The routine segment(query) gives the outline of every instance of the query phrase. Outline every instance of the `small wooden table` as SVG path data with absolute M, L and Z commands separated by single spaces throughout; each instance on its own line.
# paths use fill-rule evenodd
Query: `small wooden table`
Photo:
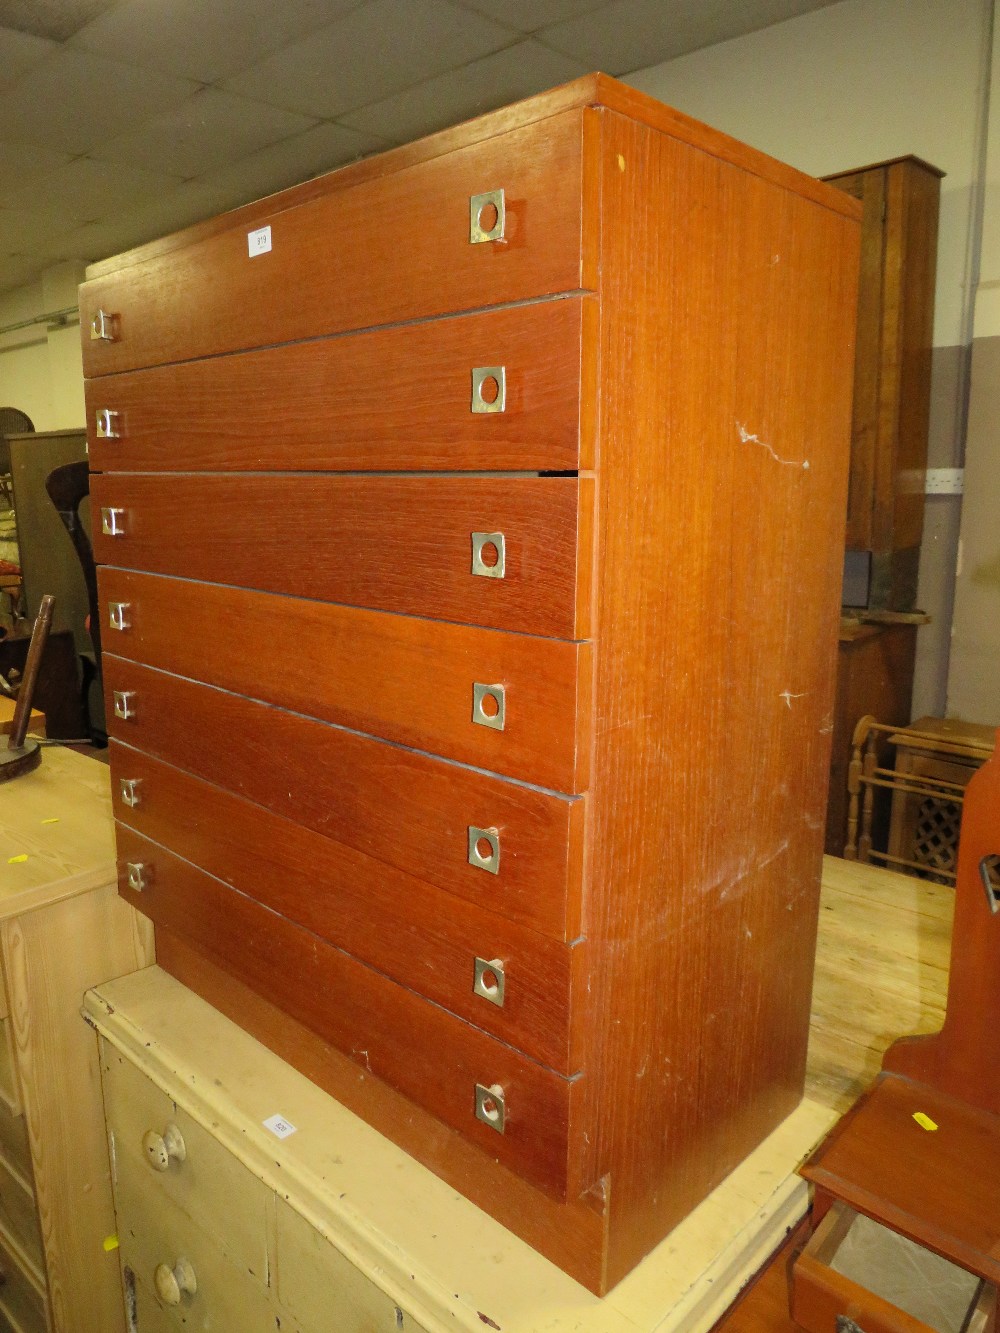
M 125 1327 L 117 1257 L 102 1246 L 115 1229 L 95 1043 L 78 1016 L 86 988 L 149 964 L 154 954 L 147 924 L 117 895 L 109 769 L 92 759 L 58 747 L 48 747 L 38 768 L 5 784 L 0 799 L 0 1263 L 5 1279 L 0 1288 L 0 1326 L 36 1333 L 117 1333 Z
M 895 747 L 895 773 L 905 785 L 909 779 L 930 779 L 965 787 L 972 775 L 993 753 L 997 728 L 980 724 L 924 716 L 891 735 L 888 742 Z M 893 792 L 887 851 L 891 857 L 926 867 L 926 871 L 939 873 L 950 880 L 954 879 L 961 822 L 961 801 L 947 799 L 947 791 L 941 796 L 921 796 L 905 790 Z

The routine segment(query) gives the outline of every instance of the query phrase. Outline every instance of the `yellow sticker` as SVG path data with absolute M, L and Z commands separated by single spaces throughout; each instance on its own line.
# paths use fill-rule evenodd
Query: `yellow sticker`
M 938 1127 L 937 1123 L 923 1112 L 915 1112 L 912 1118 L 924 1129 L 930 1132 L 936 1131 Z
M 42 825 L 53 824 L 60 821 L 59 817 L 51 817 L 53 818 L 48 818 L 41 821 Z
M 8 864 L 17 864 L 26 862 L 28 859 L 28 854 L 20 854 L 15 856 L 8 858 Z
M 103 1242 L 103 1248 L 105 1252 L 111 1252 L 119 1247 L 119 1240 L 117 1235 L 108 1235 Z

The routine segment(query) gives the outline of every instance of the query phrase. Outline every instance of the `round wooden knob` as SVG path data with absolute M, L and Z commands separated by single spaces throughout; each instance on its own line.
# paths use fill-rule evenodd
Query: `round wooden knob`
M 186 1147 L 180 1131 L 174 1123 L 168 1123 L 161 1135 L 152 1130 L 147 1131 L 142 1141 L 147 1161 L 154 1170 L 161 1172 L 168 1170 L 171 1159 L 182 1163 L 186 1158 Z
M 195 1296 L 197 1289 L 197 1282 L 195 1273 L 189 1261 L 181 1256 L 172 1267 L 165 1263 L 158 1265 L 154 1272 L 154 1287 L 157 1295 L 163 1304 L 170 1306 L 180 1305 L 183 1295 Z

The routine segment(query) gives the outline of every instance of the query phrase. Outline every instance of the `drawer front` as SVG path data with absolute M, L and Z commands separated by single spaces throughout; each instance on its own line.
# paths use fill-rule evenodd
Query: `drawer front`
M 277 1203 L 276 1236 L 276 1287 L 282 1310 L 288 1310 L 302 1325 L 306 1333 L 326 1333 L 334 1329 L 349 1333 L 400 1333 L 427 1333 L 423 1327 L 366 1277 L 333 1245 L 325 1239 L 296 1212 L 280 1199 Z
M 0 1328 L 10 1328 L 19 1333 L 48 1333 L 47 1303 L 44 1295 L 35 1282 L 25 1272 L 21 1265 L 0 1236 Z
M 253 254 L 247 227 L 239 224 L 84 284 L 81 290 L 82 328 L 109 334 L 111 340 L 84 336 L 84 371 L 89 376 L 194 358 L 579 290 L 593 282 L 596 218 L 592 218 L 584 256 L 585 181 L 596 182 L 596 145 L 588 136 L 588 164 L 584 164 L 584 113 L 577 109 L 406 168 L 343 187 L 305 203 L 287 206 L 278 195 L 271 213 L 258 215 L 250 231 L 271 227 L 271 250 Z M 471 241 L 470 200 L 501 188 L 506 195 L 503 239 Z
M 90 462 L 96 471 L 513 471 L 570 471 L 594 466 L 594 410 L 580 405 L 594 403 L 597 298 L 583 297 L 534 304 L 153 368 L 87 381 L 86 394 Z M 488 404 L 474 372 L 500 368 L 505 389 L 502 403 Z
M 168 1311 L 157 1299 L 144 1280 L 140 1280 L 134 1268 L 126 1262 L 122 1269 L 126 1306 L 133 1323 L 128 1333 L 172 1333 L 179 1327 L 185 1327 L 176 1322 Z
M 5 1161 L 0 1158 L 0 1233 L 11 1239 L 23 1252 L 41 1274 L 46 1270 L 35 1197 L 31 1186 L 14 1173 Z
M 117 633 L 102 629 L 105 651 L 346 727 L 563 792 L 580 792 L 588 786 L 590 645 L 511 634 L 106 568 L 99 572 L 100 600 L 109 625 L 115 606 L 128 627 Z M 487 691 L 475 721 L 478 690 Z
M 588 637 L 591 575 L 592 482 L 585 478 L 516 479 L 172 475 L 168 478 L 112 473 L 91 479 L 95 557 L 98 563 L 327 601 L 567 639 Z
M 142 1287 L 146 1308 L 158 1308 L 160 1318 L 152 1315 L 152 1329 L 173 1328 L 204 1333 L 274 1333 L 279 1326 L 264 1279 L 233 1265 L 216 1245 L 217 1239 L 175 1208 L 166 1205 L 163 1198 L 143 1187 L 146 1183 L 127 1174 L 119 1176 L 115 1191 L 122 1265 L 135 1273 L 135 1289 Z M 187 1267 L 187 1280 L 194 1292 L 179 1290 L 177 1305 L 166 1304 L 156 1293 L 156 1270 L 162 1265 L 177 1272 L 183 1262 Z M 233 1213 L 239 1206 L 239 1199 L 228 1200 Z M 136 1333 L 146 1333 L 137 1317 Z
M 583 832 L 586 797 L 568 798 L 497 778 L 167 674 L 106 654 L 103 660 L 107 713 L 112 737 L 241 796 L 311 830 L 480 907 L 556 938 L 570 940 L 581 934 Z M 479 863 L 470 860 L 470 829 L 488 830 L 497 850 Z M 195 810 L 187 816 L 198 827 L 202 821 Z M 129 775 L 114 758 L 119 777 Z
M 131 809 L 118 802 L 119 827 L 120 879 L 123 892 L 138 909 L 156 914 L 155 897 L 159 892 L 199 894 L 210 874 L 260 903 L 537 1060 L 567 1075 L 578 1071 L 582 1041 L 571 1043 L 574 1001 L 583 988 L 584 943 L 568 946 L 484 913 L 414 879 L 171 768 L 116 747 L 113 782 L 123 773 L 143 784 L 141 804 Z
M 791 1269 L 791 1310 L 793 1319 L 810 1333 L 838 1333 L 842 1317 L 862 1327 L 866 1333 L 934 1333 L 934 1328 L 947 1327 L 985 1333 L 996 1310 L 996 1288 L 934 1253 L 873 1222 L 839 1201 L 833 1204 Z M 855 1224 L 866 1230 L 862 1240 L 848 1247 L 846 1263 L 841 1253 Z M 846 1274 L 858 1271 L 859 1256 L 865 1284 Z M 913 1282 L 914 1271 L 918 1272 L 921 1280 Z M 880 1291 L 870 1290 L 868 1281 Z
M 267 1231 L 271 1192 L 182 1109 L 108 1044 L 103 1045 L 103 1075 L 107 1125 L 113 1139 L 116 1192 L 125 1184 L 131 1196 L 149 1199 L 143 1210 L 188 1221 L 210 1237 L 234 1268 L 251 1273 L 263 1284 L 268 1270 Z M 143 1145 L 147 1135 L 156 1135 L 168 1145 L 177 1143 L 165 1170 L 153 1169 L 151 1152 Z
M 570 1125 L 584 1079 L 566 1079 L 363 964 L 309 932 L 187 864 L 157 851 L 156 875 L 147 889 L 134 894 L 121 877 L 121 893 L 159 927 L 187 938 L 209 959 L 353 1059 L 362 1071 L 384 1081 L 554 1197 L 565 1198 L 568 1184 L 579 1176 L 579 1149 L 574 1147 L 571 1160 Z M 476 1117 L 476 1086 L 502 1088 L 506 1105 L 503 1131 Z M 119 825 L 119 855 L 124 863 L 150 855 L 150 844 Z

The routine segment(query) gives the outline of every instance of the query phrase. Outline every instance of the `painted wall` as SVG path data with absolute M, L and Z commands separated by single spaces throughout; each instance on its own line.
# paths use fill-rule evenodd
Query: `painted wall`
M 992 0 L 843 0 L 838 4 L 629 76 L 629 83 L 813 175 L 823 175 L 906 154 L 918 155 L 943 169 L 935 323 L 929 466 L 956 466 L 962 463 L 975 270 L 979 244 L 978 207 L 989 73 Z M 919 635 L 913 714 L 943 714 L 950 706 L 947 692 L 951 627 L 961 500 L 953 497 L 930 497 L 927 505 L 918 602 L 934 619 Z M 1000 221 L 998 217 L 997 274 L 1000 279 Z M 989 711 L 1000 720 L 1000 696 Z
M 81 427 L 84 423 L 83 373 L 78 321 L 74 316 L 64 327 L 55 328 L 40 324 L 0 336 L 0 406 L 13 406 L 27 412 L 38 431 Z M 83 277 L 83 264 L 64 263 L 46 271 L 39 282 L 0 296 L 0 327 L 30 319 L 36 316 L 77 306 L 77 286 Z
M 965 496 L 962 512 L 960 557 L 956 585 L 949 704 L 955 715 L 994 724 L 1000 721 L 1000 433 L 997 407 L 1000 402 L 1000 42 L 995 37 L 993 75 L 985 170 L 984 210 L 975 317 L 966 459 Z

